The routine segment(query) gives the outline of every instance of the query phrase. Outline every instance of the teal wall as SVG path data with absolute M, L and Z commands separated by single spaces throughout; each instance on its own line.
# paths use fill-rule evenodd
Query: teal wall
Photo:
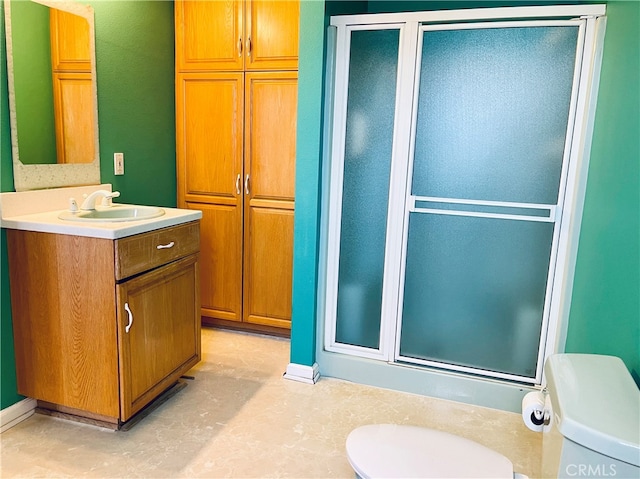
M 305 33 L 300 37 L 299 54 L 298 109 L 296 155 L 296 204 L 294 234 L 294 257 L 292 315 L 291 346 L 291 362 L 311 366 L 315 361 L 315 320 L 317 281 L 320 195 L 322 112 L 323 92 L 324 44 L 325 24 L 324 1 L 302 1 L 300 9 L 300 31 Z
M 574 283 L 574 289 L 566 349 L 570 352 L 583 352 L 616 355 L 622 358 L 630 370 L 640 373 L 640 2 L 610 2 L 607 7 L 608 18 L 587 188 Z
M 572 352 L 603 353 L 620 356 L 631 371 L 639 371 L 640 324 L 639 235 L 640 200 L 639 185 L 639 127 L 638 122 L 640 78 L 638 74 L 640 14 L 640 2 L 608 2 L 605 48 L 589 175 L 566 349 Z M 301 11 L 302 21 L 314 34 L 302 36 L 300 50 L 298 132 L 298 152 L 297 191 L 294 270 L 294 305 L 292 327 L 291 362 L 311 366 L 315 359 L 316 303 L 319 245 L 319 206 L 322 199 L 320 177 L 322 151 L 320 140 L 316 138 L 322 119 L 323 69 L 318 66 L 324 55 L 324 42 L 318 29 L 328 21 L 322 13 L 324 0 L 309 0 L 302 3 Z M 431 2 L 426 0 L 389 2 L 371 1 L 363 9 L 362 2 L 346 2 L 363 12 L 376 12 L 446 8 L 482 7 L 502 5 L 547 4 L 552 2 L 511 2 L 507 1 Z M 333 2 L 328 2 L 327 9 L 334 8 Z
M 94 8 L 95 16 L 101 179 L 123 194 L 118 201 L 171 207 L 176 205 L 174 55 L 174 30 L 173 1 L 95 1 L 87 2 Z M 1 237 L 0 263 L 1 299 L 0 317 L 1 349 L 0 408 L 5 408 L 21 398 L 16 393 L 8 280 L 7 256 L 3 231 Z M 0 184 L 2 191 L 13 191 L 12 163 L 7 93 L 6 51 L 3 39 L 1 68 L 0 117 L 1 148 L 0 165 Z M 117 177 L 113 175 L 113 152 L 125 152 L 125 175 Z M 4 40 L 4 27 L 1 35 Z
M 324 95 L 325 34 L 330 15 L 361 13 L 366 11 L 367 1 L 330 1 L 325 4 L 325 0 L 302 0 L 300 11 L 300 31 L 305 33 L 300 37 L 299 66 L 296 159 L 296 206 L 294 236 L 293 295 L 292 316 L 291 345 L 291 363 L 311 366 L 315 363 L 316 339 L 316 322 L 319 250 L 321 196 L 323 107 Z

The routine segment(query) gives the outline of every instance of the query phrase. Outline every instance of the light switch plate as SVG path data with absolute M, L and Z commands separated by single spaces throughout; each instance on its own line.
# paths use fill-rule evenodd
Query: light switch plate
M 114 153 L 114 174 L 117 175 L 124 175 L 124 154 L 122 153 Z

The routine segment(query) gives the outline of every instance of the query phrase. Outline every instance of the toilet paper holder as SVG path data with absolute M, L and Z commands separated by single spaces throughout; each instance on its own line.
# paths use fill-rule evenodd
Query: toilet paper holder
M 545 425 L 546 426 L 550 424 L 550 412 L 546 409 L 541 410 L 536 410 L 532 411 L 530 418 L 533 424 L 537 426 Z
M 536 432 L 541 432 L 545 428 L 549 426 L 551 422 L 551 407 L 549 397 L 545 390 L 527 393 L 523 398 L 522 403 L 522 415 L 523 421 L 528 428 Z

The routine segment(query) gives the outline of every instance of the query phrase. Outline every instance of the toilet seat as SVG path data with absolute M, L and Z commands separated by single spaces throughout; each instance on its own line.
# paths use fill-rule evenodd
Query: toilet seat
M 511 461 L 499 453 L 468 439 L 440 431 L 413 426 L 386 424 L 360 426 L 352 431 L 347 438 L 346 447 L 349 462 L 358 476 L 365 478 L 502 478 L 513 479 L 514 475 Z

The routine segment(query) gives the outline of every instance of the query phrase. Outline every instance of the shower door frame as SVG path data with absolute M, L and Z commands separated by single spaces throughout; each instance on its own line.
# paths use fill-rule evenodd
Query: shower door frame
M 460 28 L 460 22 L 474 22 L 465 24 L 465 28 L 548 25 L 579 25 L 578 47 L 574 80 L 558 201 L 558 208 L 551 208 L 550 215 L 561 219 L 554 229 L 553 249 L 550 261 L 542 329 L 539 345 L 535 377 L 531 378 L 479 370 L 471 368 L 418 360 L 418 364 L 505 380 L 539 385 L 543 382 L 542 367 L 547 356 L 563 350 L 568 318 L 575 261 L 586 182 L 605 23 L 605 5 L 513 7 L 504 8 L 361 15 L 332 17 L 331 25 L 337 27 L 335 77 L 330 160 L 329 187 L 326 278 L 323 302 L 325 322 L 324 327 L 324 351 L 356 356 L 400 365 L 399 347 L 405 258 L 411 190 L 411 175 L 417 95 L 417 72 L 421 61 L 419 47 L 421 30 Z M 394 125 L 384 262 L 380 342 L 377 349 L 336 342 L 337 297 L 340 248 L 340 235 L 346 123 L 347 86 L 349 71 L 349 41 L 352 30 L 390 29 L 400 30 Z

